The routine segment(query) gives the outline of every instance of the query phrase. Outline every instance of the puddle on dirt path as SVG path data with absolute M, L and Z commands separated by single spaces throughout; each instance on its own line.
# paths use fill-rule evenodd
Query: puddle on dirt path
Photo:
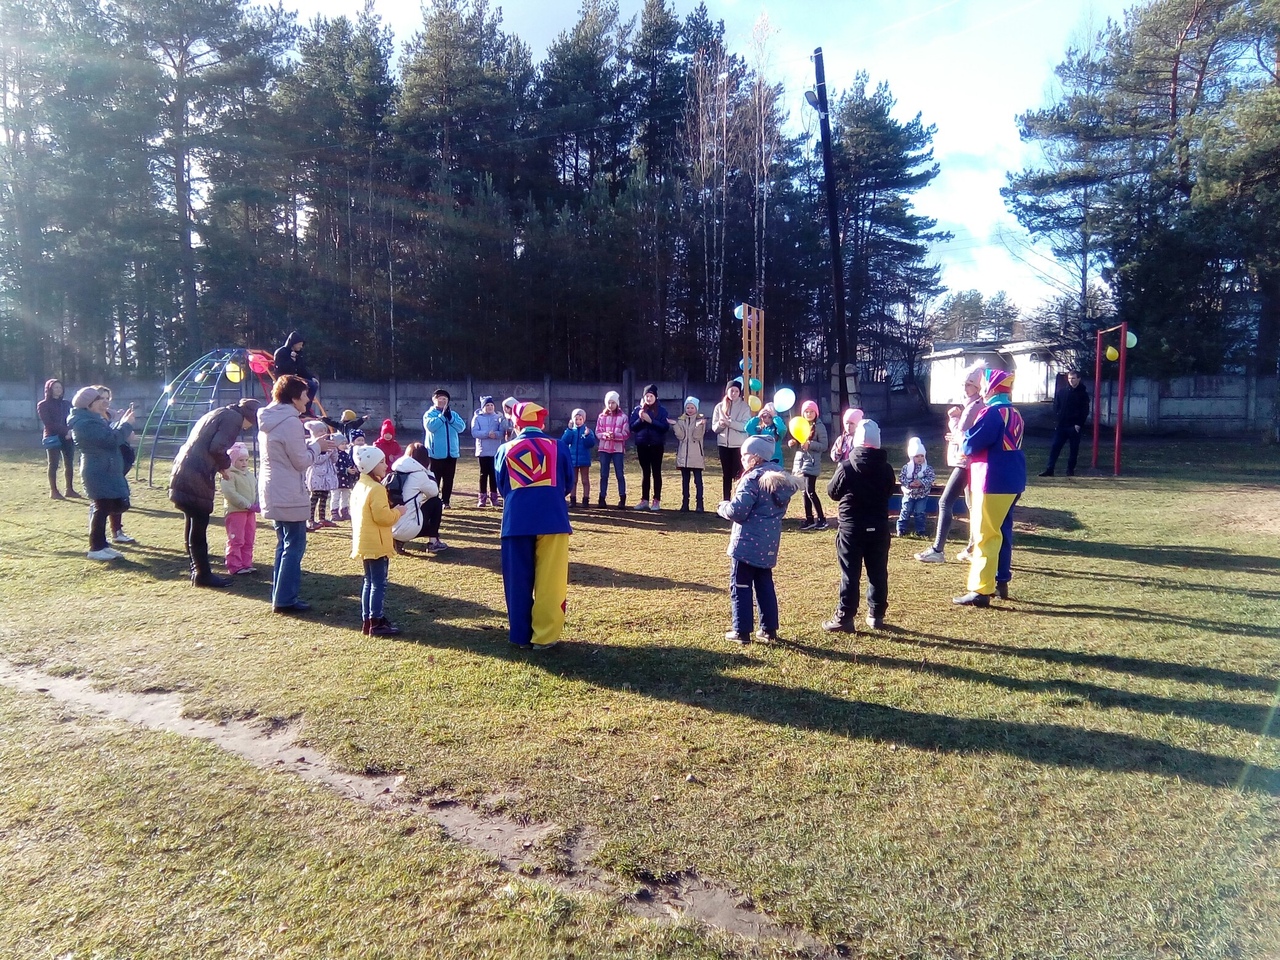
M 89 680 L 53 676 L 0 661 L 0 684 L 23 693 L 46 695 L 63 704 L 155 730 L 206 740 L 222 749 L 263 768 L 287 772 L 366 805 L 431 818 L 452 840 L 495 857 L 502 868 L 571 893 L 594 893 L 618 899 L 632 913 L 651 920 L 676 921 L 686 917 L 752 940 L 777 942 L 810 957 L 835 957 L 834 950 L 801 930 L 780 925 L 754 909 L 747 900 L 692 873 L 683 873 L 670 880 L 630 883 L 618 881 L 587 863 L 596 849 L 590 838 L 568 834 L 557 824 L 527 824 L 508 817 L 471 808 L 452 799 L 415 796 L 402 789 L 403 776 L 369 776 L 338 770 L 320 752 L 297 746 L 291 726 L 270 728 L 244 721 L 214 722 L 183 717 L 183 697 L 174 693 L 139 693 L 95 689 Z M 558 848 L 554 873 L 541 868 L 550 845 Z

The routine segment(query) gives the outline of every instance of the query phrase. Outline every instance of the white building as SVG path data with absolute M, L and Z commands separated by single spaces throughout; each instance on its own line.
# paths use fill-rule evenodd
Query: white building
M 1072 364 L 1060 360 L 1047 344 L 1031 341 L 1018 341 L 1007 343 L 937 343 L 932 352 L 921 358 L 929 362 L 929 400 L 930 404 L 945 405 L 963 400 L 962 380 L 965 370 L 980 360 L 990 367 L 1012 371 L 1015 375 L 1013 397 L 1014 403 L 1036 403 L 1053 400 L 1059 374 L 1065 374 Z

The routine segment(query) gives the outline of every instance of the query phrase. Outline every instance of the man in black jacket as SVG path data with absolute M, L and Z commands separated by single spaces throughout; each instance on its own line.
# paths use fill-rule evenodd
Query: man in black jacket
M 837 559 L 841 572 L 840 592 L 834 617 L 821 625 L 828 632 L 854 633 L 862 568 L 865 564 L 868 582 L 866 623 L 874 630 L 882 627 L 887 605 L 888 576 L 887 565 L 890 543 L 889 499 L 898 488 L 898 477 L 880 446 L 880 431 L 876 422 L 863 419 L 858 426 L 850 459 L 840 462 L 828 486 L 828 497 L 838 501 L 839 524 L 836 540 Z
M 1066 385 L 1060 385 L 1055 393 L 1054 407 L 1057 423 L 1051 447 L 1047 469 L 1040 473 L 1041 477 L 1054 477 L 1055 466 L 1064 444 L 1069 444 L 1067 476 L 1075 475 L 1082 430 L 1089 417 L 1089 396 L 1077 369 L 1068 371 Z
M 314 416 L 312 405 L 315 400 L 319 387 L 319 381 L 307 370 L 303 354 L 305 343 L 300 331 L 295 330 L 290 332 L 285 341 L 273 354 L 273 363 L 276 378 L 288 375 L 298 376 L 308 382 L 308 404 L 305 412 L 307 416 Z

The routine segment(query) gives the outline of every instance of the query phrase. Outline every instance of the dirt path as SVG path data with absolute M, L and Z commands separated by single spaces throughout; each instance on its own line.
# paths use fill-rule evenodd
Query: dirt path
M 319 752 L 297 746 L 293 726 L 269 728 L 242 721 L 214 722 L 183 717 L 183 698 L 173 693 L 138 693 L 95 689 L 89 680 L 52 676 L 0 660 L 0 685 L 26 694 L 47 696 L 72 709 L 208 742 L 261 768 L 283 772 L 326 787 L 346 799 L 378 809 L 400 810 L 409 815 L 426 817 L 438 824 L 452 840 L 494 857 L 503 869 L 538 880 L 568 893 L 593 893 L 620 900 L 629 911 L 647 919 L 673 921 L 689 918 L 754 941 L 774 941 L 812 957 L 835 957 L 834 950 L 800 930 L 775 923 L 741 896 L 689 872 L 663 882 L 627 883 L 616 879 L 588 864 L 597 846 L 591 838 L 572 834 L 558 852 L 556 872 L 543 871 L 541 863 L 546 857 L 546 843 L 567 835 L 559 824 L 522 823 L 514 819 L 483 812 L 449 799 L 416 796 L 403 789 L 403 776 L 367 776 L 339 770 Z

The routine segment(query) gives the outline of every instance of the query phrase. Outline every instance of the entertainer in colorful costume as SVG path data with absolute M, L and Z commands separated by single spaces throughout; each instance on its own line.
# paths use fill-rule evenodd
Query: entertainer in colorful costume
M 969 458 L 972 501 L 971 524 L 977 524 L 968 583 L 969 592 L 952 600 L 957 605 L 987 607 L 994 594 L 1006 600 L 1010 578 L 1014 505 L 1026 487 L 1026 464 L 1022 446 L 1024 427 L 1023 418 L 1012 405 L 1011 394 L 1015 374 L 990 368 L 984 372 L 980 387 L 986 407 L 973 426 L 966 431 L 960 451 Z
M 514 410 L 516 436 L 498 448 L 495 458 L 496 484 L 505 501 L 501 532 L 501 562 L 509 621 L 509 640 L 515 646 L 544 650 L 556 644 L 563 630 L 567 600 L 570 523 L 566 501 L 572 481 L 571 455 L 565 443 L 549 436 L 543 431 L 548 411 L 533 402 L 518 403 Z

